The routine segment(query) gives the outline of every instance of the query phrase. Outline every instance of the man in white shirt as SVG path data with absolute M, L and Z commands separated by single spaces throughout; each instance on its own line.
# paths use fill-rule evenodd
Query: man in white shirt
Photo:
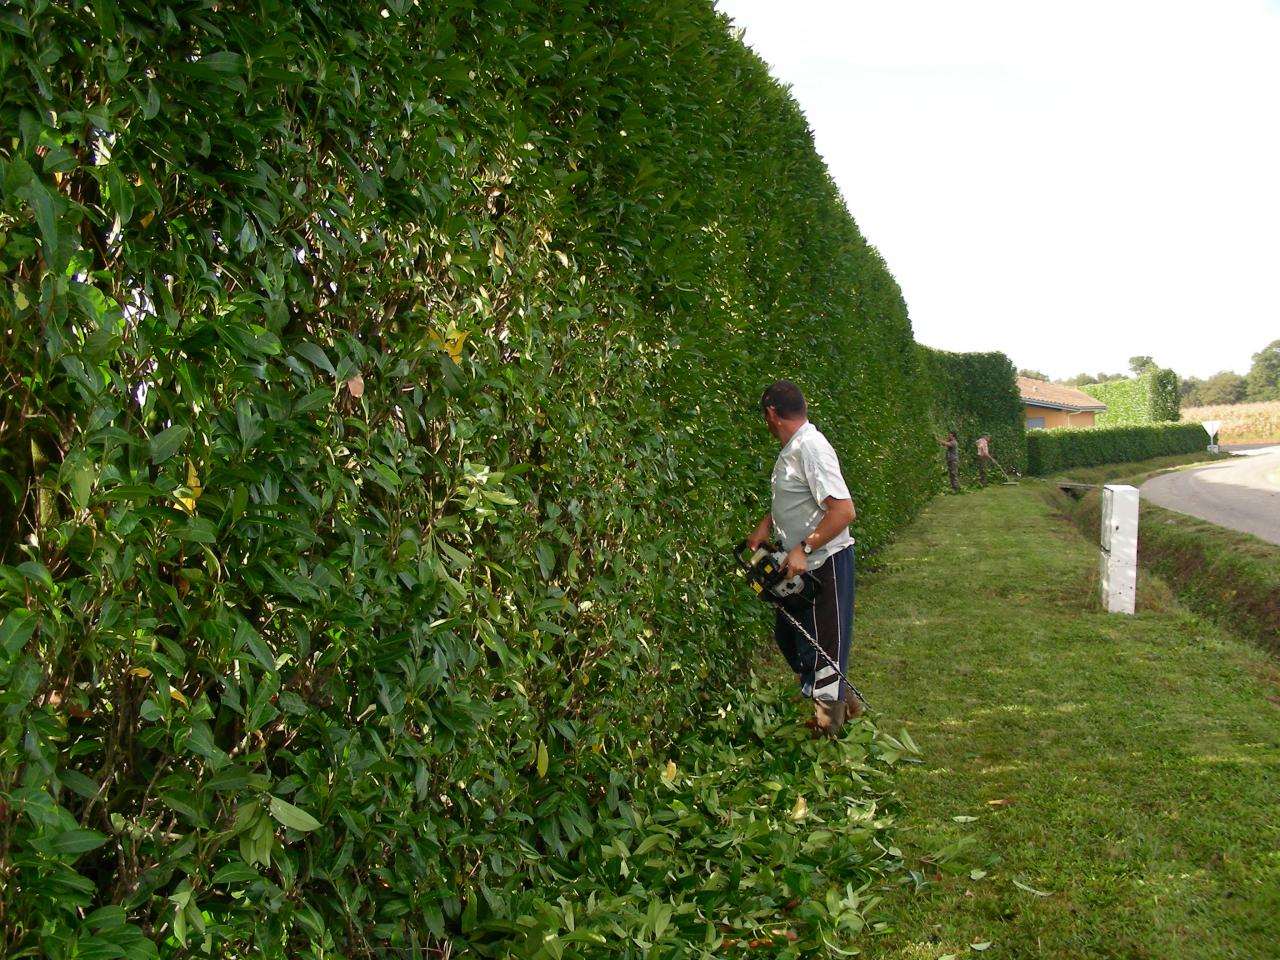
M 820 589 L 813 605 L 791 613 L 846 675 L 851 640 L 855 583 L 854 542 L 848 527 L 857 515 L 832 444 L 807 420 L 807 404 L 799 387 L 788 381 L 778 381 L 766 388 L 760 403 L 769 430 L 782 446 L 771 476 L 771 509 L 747 538 L 747 545 L 754 551 L 774 532 L 786 552 L 785 573 L 791 577 L 807 570 L 819 580 Z M 802 695 L 814 699 L 817 731 L 835 736 L 844 724 L 847 703 L 851 716 L 862 713 L 862 705 L 840 677 L 780 612 L 776 616 L 775 641 L 799 679 Z

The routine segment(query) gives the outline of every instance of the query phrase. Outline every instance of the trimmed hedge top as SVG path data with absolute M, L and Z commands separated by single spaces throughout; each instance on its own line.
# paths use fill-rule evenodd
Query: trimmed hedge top
M 1107 409 L 1098 413 L 1096 423 L 1099 427 L 1132 426 L 1169 421 L 1176 422 L 1180 417 L 1180 403 L 1177 374 L 1169 369 L 1153 368 L 1133 379 L 1083 385 L 1077 388 L 1082 392 L 1106 404 Z

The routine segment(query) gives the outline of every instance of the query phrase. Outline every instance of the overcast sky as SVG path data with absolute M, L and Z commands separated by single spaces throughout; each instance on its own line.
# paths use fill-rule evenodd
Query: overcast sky
M 1083 372 L 1128 372 L 1129 357 L 1146 354 L 1185 377 L 1207 377 L 1223 369 L 1247 374 L 1252 355 L 1280 337 L 1280 0 L 715 0 L 798 101 L 813 129 L 816 143 L 862 232 L 880 251 L 904 291 L 917 341 L 946 351 L 1004 351 L 1016 365 L 1062 379 Z

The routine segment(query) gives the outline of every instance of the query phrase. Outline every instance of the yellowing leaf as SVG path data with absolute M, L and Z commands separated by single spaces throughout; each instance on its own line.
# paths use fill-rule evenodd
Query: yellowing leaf
M 132 676 L 145 679 L 151 677 L 152 673 L 148 668 L 142 667 L 135 667 L 128 672 Z
M 669 760 L 666 765 L 662 774 L 661 778 L 665 783 L 669 784 L 673 783 L 678 773 L 677 765 L 672 761 Z
M 540 741 L 538 746 L 537 761 L 537 771 L 539 778 L 545 778 L 549 767 L 549 754 L 545 742 Z
M 497 259 L 501 261 L 505 256 L 505 252 L 501 239 L 495 238 L 494 245 L 494 252 Z
M 447 353 L 455 363 L 459 361 L 468 333 L 458 331 L 451 326 L 443 336 L 434 331 L 430 331 L 430 337 L 433 342 Z
M 797 798 L 790 815 L 792 820 L 798 822 L 807 818 L 807 803 L 804 797 L 801 796 Z
M 189 706 L 189 701 L 182 692 L 176 689 L 171 689 L 170 692 L 171 699 L 175 700 L 185 706 Z
M 195 513 L 196 502 L 202 494 L 203 490 L 194 462 L 188 461 L 187 466 L 186 486 L 191 490 L 191 497 L 179 497 L 177 501 L 179 505 L 189 513 Z
M 148 227 L 153 220 L 155 216 L 154 212 L 149 212 L 141 218 L 140 225 L 144 228 Z

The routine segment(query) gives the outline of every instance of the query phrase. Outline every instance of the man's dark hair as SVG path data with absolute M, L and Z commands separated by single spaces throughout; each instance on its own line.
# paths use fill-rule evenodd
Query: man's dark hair
M 807 414 L 807 403 L 799 387 L 790 381 L 776 381 L 766 388 L 760 400 L 761 412 L 772 407 L 779 416 L 785 419 L 793 419 Z

